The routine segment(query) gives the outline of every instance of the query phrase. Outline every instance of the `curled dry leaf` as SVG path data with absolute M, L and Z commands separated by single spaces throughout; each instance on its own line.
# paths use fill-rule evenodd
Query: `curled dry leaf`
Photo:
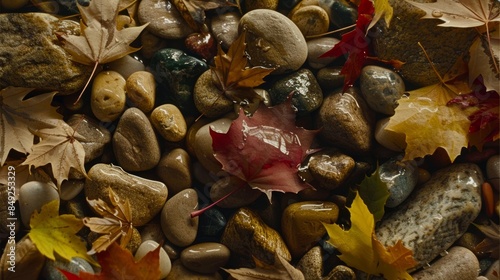
M 117 196 L 111 188 L 108 188 L 111 205 L 100 199 L 94 200 L 87 200 L 88 204 L 103 218 L 91 217 L 85 217 L 83 220 L 84 225 L 88 227 L 92 231 L 97 233 L 104 234 L 92 243 L 92 248 L 89 254 L 99 253 L 106 250 L 113 242 L 119 239 L 120 246 L 124 248 L 129 242 L 132 236 L 133 230 L 131 207 L 128 198 L 124 201 Z
M 274 264 L 270 265 L 263 262 L 254 257 L 253 257 L 256 267 L 254 268 L 223 269 L 227 272 L 235 279 L 242 280 L 256 280 L 260 279 L 279 280 L 305 280 L 303 273 L 299 270 L 292 266 L 289 262 L 279 255 L 276 254 Z
M 205 11 L 215 9 L 220 7 L 229 6 L 236 6 L 235 4 L 229 1 L 225 0 L 171 0 L 172 3 L 180 13 L 183 18 L 187 23 L 193 30 L 199 30 L 201 26 L 205 25 L 205 17 L 206 19 Z

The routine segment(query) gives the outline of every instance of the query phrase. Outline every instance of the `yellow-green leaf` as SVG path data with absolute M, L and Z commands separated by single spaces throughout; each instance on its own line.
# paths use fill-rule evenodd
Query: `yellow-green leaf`
M 99 264 L 88 255 L 85 242 L 76 234 L 83 226 L 82 220 L 77 218 L 73 215 L 67 214 L 59 215 L 59 200 L 54 200 L 42 206 L 40 213 L 36 212 L 32 215 L 30 223 L 31 230 L 28 235 L 40 252 L 51 260 L 55 260 L 54 252 L 66 260 L 70 260 L 75 257 L 79 257 L 84 259 L 95 265 Z
M 392 18 L 393 14 L 393 9 L 391 5 L 389 4 L 389 0 L 374 0 L 374 6 L 375 12 L 372 20 L 369 25 L 367 29 L 367 31 L 371 29 L 382 17 L 383 15 L 387 26 L 388 27 L 390 26 L 390 22 Z
M 390 194 L 388 190 L 387 183 L 380 179 L 379 166 L 370 176 L 366 176 L 360 184 L 358 188 L 359 194 L 368 208 L 371 213 L 373 214 L 375 221 L 381 220 L 384 214 L 385 210 L 385 205 L 388 198 Z

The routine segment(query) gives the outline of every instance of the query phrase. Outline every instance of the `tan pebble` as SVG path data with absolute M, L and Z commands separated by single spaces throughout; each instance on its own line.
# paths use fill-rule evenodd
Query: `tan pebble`
M 322 8 L 318 6 L 312 5 L 299 8 L 290 15 L 290 19 L 295 23 L 300 30 L 304 36 L 308 36 L 321 34 L 327 32 L 330 24 L 329 19 L 328 13 Z
M 320 246 L 315 246 L 309 250 L 306 254 L 304 254 L 297 264 L 296 268 L 303 272 L 305 279 L 321 280 L 323 276 L 323 260 L 321 248 Z
M 431 175 L 429 171 L 425 169 L 421 168 L 418 168 L 418 184 L 422 184 L 426 182 L 430 179 Z
M 139 247 L 136 252 L 134 257 L 135 261 L 139 261 L 141 259 L 148 253 L 155 250 L 160 245 L 156 242 L 152 240 L 145 240 Z M 171 270 L 171 262 L 169 257 L 163 248 L 160 248 L 159 257 L 160 275 L 160 279 L 167 277 Z
M 277 0 L 248 0 L 244 1 L 246 12 L 257 9 L 263 9 L 276 10 L 278 6 L 279 1 Z
M 223 279 L 219 273 L 205 274 L 203 274 L 197 273 L 188 269 L 184 266 L 180 260 L 178 260 L 173 263 L 171 271 L 165 280 L 180 280 L 178 279 L 187 280 L 221 280 Z
M 184 249 L 181 253 L 180 259 L 185 267 L 193 271 L 205 274 L 216 273 L 220 268 L 225 266 L 228 261 L 230 256 L 230 252 L 228 248 L 224 245 L 219 243 L 208 242 L 192 245 Z
M 181 112 L 175 105 L 171 104 L 164 104 L 154 109 L 150 117 L 151 123 L 163 138 L 168 141 L 175 142 L 181 141 L 185 136 L 187 131 L 187 127 L 186 122 Z
M 156 92 L 156 86 L 154 76 L 150 72 L 144 71 L 137 71 L 132 74 L 127 78 L 126 83 L 126 94 L 128 99 L 136 106 L 145 113 L 149 112 L 154 108 Z
M 178 148 L 173 150 L 162 156 L 156 168 L 156 173 L 160 178 L 167 186 L 171 194 L 174 195 L 183 190 L 191 187 L 192 180 L 191 179 L 191 160 L 189 155 L 183 148 Z
M 196 155 L 195 150 L 195 136 L 199 129 L 205 125 L 210 122 L 210 120 L 202 117 L 189 126 L 185 139 L 186 139 L 186 149 L 189 154 L 193 156 L 195 156 Z
M 198 197 L 197 192 L 191 188 L 180 192 L 168 200 L 165 204 L 161 212 L 161 225 L 165 235 L 169 241 L 178 246 L 187 246 L 193 243 L 196 237 L 198 229 L 199 217 L 190 218 L 191 212 L 198 210 Z
M 93 83 L 91 93 L 91 109 L 96 118 L 104 122 L 110 122 L 115 120 L 124 112 L 126 100 L 125 88 L 126 80 L 118 72 L 112 71 L 103 71 L 96 76 Z
M 205 125 L 199 129 L 196 133 L 193 148 L 195 152 L 196 156 L 201 165 L 209 171 L 216 173 L 220 171 L 222 166 L 219 162 L 214 156 L 214 152 L 212 146 L 212 139 L 210 135 L 210 128 L 215 131 L 222 133 L 226 133 L 231 125 L 232 120 L 227 118 L 221 118 Z
M 198 111 L 207 117 L 213 118 L 218 117 L 226 113 L 230 112 L 233 108 L 233 102 L 225 96 L 223 92 L 215 85 L 212 79 L 212 70 L 206 70 L 197 80 L 193 92 L 193 97 L 194 103 Z

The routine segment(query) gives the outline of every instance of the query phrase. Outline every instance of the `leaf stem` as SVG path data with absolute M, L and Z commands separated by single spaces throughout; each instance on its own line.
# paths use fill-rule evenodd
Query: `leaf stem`
M 242 189 L 246 186 L 246 182 L 245 184 L 242 184 L 238 187 L 234 189 L 227 194 L 222 197 L 216 201 L 205 207 L 199 210 L 191 212 L 191 218 L 193 218 L 199 216 L 205 212 L 206 211 L 212 208 L 219 203 L 224 200 L 231 195 Z
M 74 105 L 80 100 L 82 96 L 89 84 L 94 75 L 99 64 L 99 63 L 97 60 L 94 65 L 94 67 L 90 76 L 81 92 L 77 99 L 73 104 Z
M 429 56 L 424 48 L 420 42 L 417 42 L 417 43 L 422 50 L 423 50 L 424 54 L 431 66 L 433 70 L 438 77 L 441 82 L 441 83 L 445 83 L 443 79 L 435 67 L 433 62 L 431 60 Z

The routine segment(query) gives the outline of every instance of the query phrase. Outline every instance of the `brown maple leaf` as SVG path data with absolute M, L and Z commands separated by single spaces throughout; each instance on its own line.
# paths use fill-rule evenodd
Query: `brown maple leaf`
M 74 131 L 74 129 L 63 121 L 60 120 L 56 127 L 40 129 L 33 132 L 36 135 L 40 137 L 40 142 L 34 145 L 31 152 L 22 164 L 25 165 L 37 167 L 51 164 L 52 174 L 59 187 L 63 181 L 67 179 L 71 168 L 75 169 L 82 174 L 86 175 L 84 164 L 85 153 L 82 145 L 79 141 L 84 140 L 84 137 Z
M 29 153 L 33 145 L 34 135 L 31 131 L 36 129 L 52 127 L 56 124 L 57 120 L 61 120 L 63 117 L 56 112 L 56 108 L 51 106 L 51 102 L 55 92 L 35 96 L 31 98 L 25 99 L 26 95 L 34 89 L 27 88 L 8 87 L 0 91 L 0 166 L 4 165 L 10 150 L 15 150 L 25 154 Z
M 116 20 L 118 15 L 120 0 L 92 0 L 88 6 L 77 5 L 81 15 L 82 19 L 80 24 L 81 28 L 81 36 L 69 35 L 64 34 L 59 37 L 63 40 L 63 48 L 72 56 L 72 60 L 87 65 L 94 65 L 93 75 L 98 65 L 110 62 L 125 56 L 130 53 L 138 51 L 140 48 L 134 48 L 129 46 L 139 35 L 148 24 L 137 27 L 130 27 L 118 30 Z M 88 81 L 82 92 L 87 88 Z
M 172 3 L 180 13 L 183 18 L 187 23 L 193 30 L 200 30 L 200 27 L 204 25 L 206 16 L 205 13 L 206 10 L 210 10 L 226 6 L 235 6 L 235 4 L 229 1 L 225 0 L 171 0 Z
M 89 254 L 98 253 L 104 251 L 113 243 L 120 238 L 120 246 L 124 248 L 129 242 L 132 236 L 133 230 L 131 207 L 128 199 L 124 201 L 117 196 L 111 188 L 108 188 L 111 205 L 100 199 L 94 200 L 87 199 L 88 204 L 103 218 L 91 217 L 85 217 L 83 220 L 84 225 L 90 228 L 90 230 L 97 233 L 104 234 L 92 243 L 92 248 Z

